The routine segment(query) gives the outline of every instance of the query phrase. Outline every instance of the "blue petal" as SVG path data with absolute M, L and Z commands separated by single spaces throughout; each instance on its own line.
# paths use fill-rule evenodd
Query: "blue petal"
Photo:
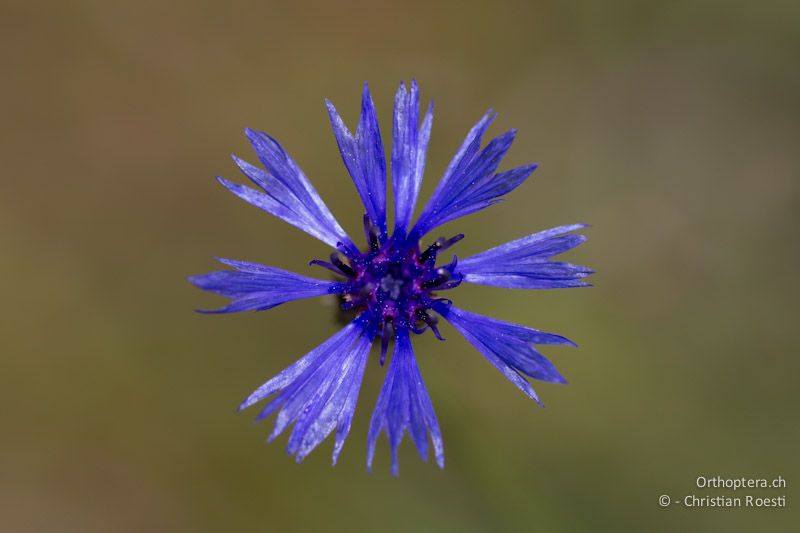
M 436 461 L 441 469 L 444 465 L 444 454 L 441 434 L 431 401 L 424 384 L 416 361 L 407 329 L 397 329 L 394 352 L 371 421 L 368 436 L 367 466 L 371 470 L 376 442 L 381 430 L 385 431 L 389 439 L 391 451 L 391 470 L 393 475 L 397 476 L 399 472 L 397 451 L 405 432 L 409 432 L 422 459 L 427 461 L 428 441 L 428 431 L 433 443 Z
M 479 351 L 504 375 L 534 401 L 541 404 L 535 392 L 523 374 L 539 380 L 557 383 L 567 383 L 551 362 L 530 345 L 533 344 L 558 344 L 575 345 L 570 341 L 563 337 L 472 313 L 456 307 L 440 305 L 435 308 L 443 316 Z
M 256 185 L 263 191 L 269 191 L 268 195 L 286 208 L 293 212 L 296 216 L 313 222 L 313 218 L 309 217 L 308 210 L 299 198 L 282 182 L 266 171 L 247 162 L 235 156 L 231 157 L 243 173 Z
M 537 165 L 533 164 L 498 173 L 496 171 L 502 159 L 512 144 L 516 131 L 512 130 L 493 139 L 484 149 L 479 151 L 482 137 L 495 116 L 488 112 L 470 131 L 457 154 L 451 162 L 412 232 L 413 239 L 420 237 L 432 229 L 447 222 L 485 208 L 499 201 L 501 197 L 520 185 L 535 169 Z
M 330 101 L 326 102 L 333 129 L 343 161 L 350 174 L 368 214 L 384 236 L 386 232 L 386 162 L 374 104 L 369 91 L 367 83 L 365 83 L 362 96 L 361 115 L 355 137 L 348 129 Z
M 307 404 L 311 407 L 303 409 L 297 419 L 289 440 L 287 451 L 301 461 L 336 428 L 337 430 L 336 443 L 332 459 L 333 465 L 337 462 L 340 451 L 349 432 L 373 337 L 366 334 L 359 339 L 346 357 L 332 368 L 333 372 L 325 372 L 327 382 L 316 391 L 312 399 Z
M 577 246 L 587 239 L 582 235 L 566 235 L 569 233 L 585 227 L 584 223 L 553 228 L 515 240 L 459 261 L 458 270 L 464 277 L 465 282 L 511 288 L 532 289 L 542 289 L 580 287 L 590 285 L 580 280 L 594 272 L 589 268 L 569 263 L 548 261 L 554 256 L 565 252 Z
M 416 203 L 423 177 L 427 147 L 430 136 L 433 117 L 433 103 L 431 103 L 420 127 L 419 125 L 419 97 L 417 82 L 413 79 L 409 92 L 402 82 L 395 96 L 393 124 L 392 157 L 392 184 L 394 193 L 395 217 L 395 230 L 404 234 L 408 229 Z
M 188 277 L 189 281 L 199 288 L 234 299 L 230 304 L 218 310 L 201 312 L 216 313 L 225 313 L 256 310 L 266 310 L 289 301 L 334 293 L 340 287 L 339 283 L 310 278 L 284 270 L 248 262 L 225 259 L 218 259 L 222 263 L 237 269 L 212 272 L 208 274 Z
M 261 386 L 242 403 L 240 410 L 278 393 L 261 411 L 256 420 L 260 420 L 280 409 L 269 441 L 273 440 L 291 424 L 295 424 L 289 439 L 287 451 L 301 461 L 332 432 L 337 429 L 333 460 L 335 464 L 350 428 L 367 359 L 374 335 L 366 316 L 362 315 L 318 347 Z
M 333 247 L 340 243 L 355 251 L 355 246 L 336 220 L 297 164 L 293 161 L 276 140 L 265 133 L 246 128 L 246 134 L 259 159 L 265 167 L 265 171 L 234 156 L 233 158 L 241 170 L 260 190 L 253 189 L 218 177 L 218 181 L 229 190 L 247 202 L 276 216 L 306 232 Z

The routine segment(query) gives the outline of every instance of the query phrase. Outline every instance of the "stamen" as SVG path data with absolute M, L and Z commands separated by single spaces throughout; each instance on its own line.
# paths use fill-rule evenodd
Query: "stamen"
M 331 262 L 347 276 L 350 277 L 355 277 L 356 273 L 350 266 L 343 262 L 341 258 L 337 252 L 335 252 L 330 255 Z
M 423 282 L 422 287 L 428 289 L 434 288 L 451 280 L 451 275 L 449 271 L 444 268 L 440 268 L 435 272 L 438 274 L 436 278 Z
M 444 251 L 464 238 L 464 234 L 460 233 L 443 242 L 440 247 L 439 251 Z
M 428 247 L 420 256 L 420 262 L 425 263 L 429 261 L 432 257 L 435 261 L 436 253 L 441 245 L 440 242 L 442 238 L 440 238 Z
M 462 280 L 461 274 L 458 277 L 440 285 L 436 287 L 435 286 L 436 290 L 449 290 L 457 287 L 461 284 Z
M 440 237 L 421 254 L 420 259 L 422 263 L 428 262 L 430 258 L 435 258 L 437 253 L 445 250 L 464 238 L 464 234 L 458 234 L 448 240 L 443 237 Z
M 430 328 L 438 340 L 443 341 L 445 340 L 441 335 L 437 327 L 438 321 L 435 317 L 432 317 L 426 313 L 423 319 Z
M 335 274 L 347 277 L 353 277 L 348 275 L 336 266 L 333 264 L 325 261 L 319 260 L 312 260 L 309 264 L 309 266 L 319 266 L 335 273 Z
M 446 269 L 450 272 L 454 272 L 455 268 L 457 265 L 457 257 L 458 256 L 454 255 L 452 260 L 451 263 L 441 268 Z
M 424 333 L 428 328 L 427 324 L 423 327 L 419 327 L 416 323 L 411 325 L 410 326 L 410 330 L 414 333 L 419 335 L 420 334 Z
M 360 251 L 354 246 L 350 247 L 341 242 L 337 242 L 336 249 L 340 251 L 345 257 L 349 258 L 356 257 L 360 255 Z
M 378 251 L 380 246 L 379 243 L 380 231 L 374 224 L 370 217 L 364 213 L 363 220 L 364 231 L 371 251 L 376 252 Z

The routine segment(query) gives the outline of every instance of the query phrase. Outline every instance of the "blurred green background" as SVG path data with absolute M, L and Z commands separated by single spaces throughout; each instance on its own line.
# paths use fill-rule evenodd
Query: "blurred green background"
M 797 2 L 397 2 L 3 2 L 0 6 L 0 165 L 0 273 L 4 282 L 1 367 L 0 512 L 4 531 L 677 531 L 787 530 L 798 523 L 798 369 L 798 199 L 800 112 L 800 13 Z M 493 134 L 515 126 L 520 132 L 503 168 L 538 160 L 543 165 L 507 202 L 443 228 L 468 234 L 455 252 L 463 256 L 547 227 L 576 222 L 591 222 L 590 241 L 565 258 L 595 267 L 594 289 L 523 293 L 477 286 L 460 288 L 452 296 L 467 309 L 567 335 L 581 347 L 545 349 L 571 384 L 536 386 L 547 407 L 536 408 L 448 326 L 446 344 L 425 335 L 415 339 L 418 357 L 445 436 L 446 470 L 421 462 L 407 439 L 401 449 L 401 476 L 390 478 L 386 440 L 381 438 L 374 473 L 364 471 L 366 428 L 384 373 L 373 357 L 367 370 L 353 429 L 337 468 L 330 468 L 330 440 L 298 466 L 282 452 L 285 441 L 263 443 L 272 423 L 251 425 L 255 412 L 233 412 L 245 394 L 336 331 L 332 301 L 295 302 L 269 312 L 226 316 L 199 316 L 191 310 L 220 302 L 186 284 L 185 276 L 215 269 L 211 256 L 236 257 L 316 275 L 305 263 L 329 252 L 325 245 L 233 197 L 214 182 L 214 174 L 241 180 L 229 153 L 255 161 L 241 129 L 248 126 L 269 131 L 288 148 L 350 234 L 360 235 L 358 199 L 339 158 L 322 102 L 328 96 L 351 125 L 356 122 L 361 84 L 369 79 L 388 140 L 393 94 L 400 79 L 418 78 L 424 102 L 435 97 L 436 111 L 423 202 L 471 125 L 491 106 L 500 113 Z M 732 494 L 693 487 L 698 475 L 785 477 L 786 491 L 754 491 L 760 496 L 787 494 L 788 509 L 660 509 L 658 495 Z

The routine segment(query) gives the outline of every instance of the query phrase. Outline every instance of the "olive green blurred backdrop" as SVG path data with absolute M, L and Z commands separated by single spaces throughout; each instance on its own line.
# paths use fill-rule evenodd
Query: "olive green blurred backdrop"
M 44 2 L 2 2 L 0 13 L 0 188 L 0 274 L 3 280 L 0 369 L 0 513 L 4 531 L 569 531 L 784 530 L 797 521 L 798 447 L 797 269 L 800 14 L 796 2 L 397 2 Z M 455 252 L 463 256 L 547 227 L 576 222 L 591 222 L 590 240 L 567 258 L 596 268 L 593 289 L 521 292 L 475 286 L 459 288 L 452 296 L 465 308 L 569 336 L 581 347 L 545 349 L 571 383 L 566 386 L 538 384 L 546 409 L 532 404 L 448 326 L 444 344 L 425 334 L 414 341 L 445 439 L 446 470 L 421 462 L 407 440 L 402 444 L 400 479 L 389 476 L 387 444 L 382 437 L 373 474 L 364 470 L 366 430 L 384 372 L 373 358 L 368 366 L 354 425 L 338 467 L 330 468 L 330 441 L 297 466 L 283 451 L 286 437 L 268 446 L 263 442 L 272 424 L 252 425 L 253 412 L 234 413 L 245 394 L 336 331 L 332 301 L 298 301 L 264 313 L 205 317 L 191 311 L 220 301 L 189 286 L 184 277 L 217 268 L 211 256 L 236 257 L 316 275 L 306 262 L 329 253 L 325 245 L 233 197 L 214 182 L 215 174 L 241 180 L 229 153 L 254 160 L 242 131 L 248 125 L 274 134 L 302 166 L 346 229 L 358 236 L 361 211 L 331 134 L 322 98 L 331 98 L 351 125 L 356 121 L 362 82 L 369 79 L 388 141 L 393 94 L 400 79 L 418 78 L 424 102 L 435 97 L 436 111 L 423 202 L 473 122 L 491 105 L 500 114 L 491 132 L 517 127 L 520 135 L 503 166 L 539 161 L 541 168 L 503 204 L 447 226 L 441 233 L 467 233 Z M 660 509 L 658 495 L 729 494 L 692 489 L 697 475 L 786 477 L 789 508 L 768 510 Z

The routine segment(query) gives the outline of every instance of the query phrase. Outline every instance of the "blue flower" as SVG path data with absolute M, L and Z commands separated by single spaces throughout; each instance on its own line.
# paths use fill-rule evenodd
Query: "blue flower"
M 373 101 L 365 83 L 360 120 L 353 135 L 330 102 L 326 102 L 341 156 L 365 207 L 364 226 L 366 245 L 362 251 L 347 235 L 299 167 L 275 139 L 265 133 L 249 129 L 245 132 L 264 169 L 236 158 L 232 158 L 256 188 L 217 178 L 231 193 L 328 244 L 334 249 L 328 260 L 313 260 L 310 264 L 332 271 L 336 281 L 317 279 L 249 262 L 220 259 L 229 269 L 189 278 L 197 287 L 230 298 L 230 303 L 212 313 L 266 310 L 289 301 L 332 294 L 338 296 L 342 309 L 354 312 L 357 317 L 336 334 L 258 388 L 240 405 L 240 410 L 268 399 L 257 420 L 278 412 L 270 441 L 292 425 L 287 451 L 300 461 L 335 430 L 334 465 L 349 433 L 366 364 L 374 340 L 380 338 L 380 362 L 383 366 L 393 340 L 392 355 L 369 427 L 367 464 L 370 469 L 380 432 L 388 434 L 393 475 L 398 473 L 397 448 L 408 431 L 422 459 L 427 459 L 430 438 L 436 463 L 443 468 L 444 456 L 441 431 L 413 351 L 411 336 L 429 330 L 442 341 L 437 317 L 443 317 L 497 369 L 536 403 L 540 401 L 526 378 L 565 384 L 564 378 L 534 345 L 575 345 L 561 336 L 490 318 L 459 308 L 440 294 L 467 283 L 522 289 L 543 289 L 587 286 L 583 279 L 593 272 L 589 268 L 550 259 L 579 245 L 586 238 L 575 233 L 585 225 L 562 226 L 529 235 L 466 258 L 437 264 L 438 257 L 465 236 L 440 237 L 424 248 L 420 240 L 442 224 L 491 206 L 519 185 L 537 168 L 533 164 L 498 172 L 498 166 L 515 138 L 514 129 L 497 137 L 481 148 L 483 136 L 496 115 L 488 113 L 471 129 L 415 224 L 411 224 L 423 175 L 433 116 L 432 103 L 420 123 L 418 88 L 413 80 L 409 90 L 401 83 L 394 102 L 391 161 L 394 214 L 392 230 L 387 217 L 387 164 Z

